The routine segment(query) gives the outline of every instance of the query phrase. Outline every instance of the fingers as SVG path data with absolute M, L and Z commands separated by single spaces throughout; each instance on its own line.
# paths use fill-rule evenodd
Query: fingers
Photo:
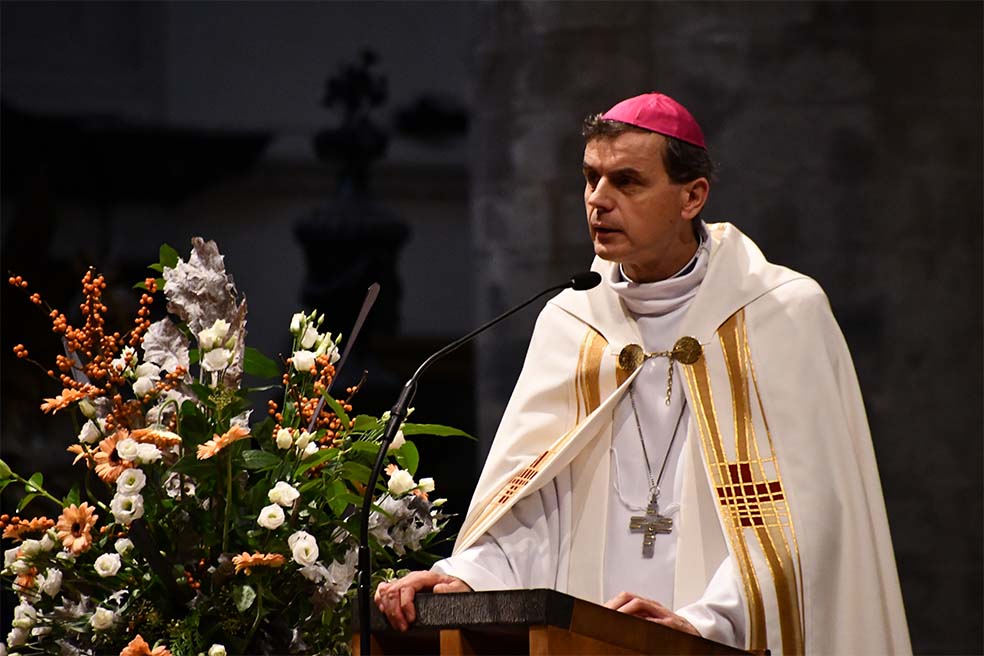
M 610 609 L 617 610 L 627 602 L 636 597 L 634 594 L 622 591 L 604 604 L 605 607 Z
M 374 600 L 378 608 L 387 618 L 391 626 L 405 632 L 416 619 L 414 600 L 416 592 L 435 590 L 440 587 L 442 592 L 455 592 L 470 591 L 469 587 L 460 579 L 430 571 L 417 571 L 393 581 L 380 583 L 374 594 Z
M 438 594 L 464 592 L 471 592 L 472 588 L 463 581 L 454 577 L 446 577 L 450 580 L 447 582 L 441 583 L 434 585 L 433 592 Z
M 675 616 L 670 610 L 657 602 L 640 597 L 636 597 L 628 601 L 616 610 L 621 612 L 638 617 L 650 619 L 665 619 Z

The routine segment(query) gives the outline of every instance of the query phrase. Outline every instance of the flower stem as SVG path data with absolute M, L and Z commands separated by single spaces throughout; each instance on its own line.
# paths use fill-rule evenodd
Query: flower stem
M 225 509 L 223 515 L 223 527 L 222 550 L 223 554 L 228 551 L 228 544 L 229 522 L 231 510 L 232 482 L 232 458 L 231 453 L 226 453 L 226 477 L 227 481 L 226 490 Z
M 25 489 L 28 493 L 35 492 L 54 502 L 60 507 L 63 505 L 61 500 L 56 498 L 41 487 L 25 479 L 11 470 L 11 476 L 13 477 L 21 483 L 25 485 Z

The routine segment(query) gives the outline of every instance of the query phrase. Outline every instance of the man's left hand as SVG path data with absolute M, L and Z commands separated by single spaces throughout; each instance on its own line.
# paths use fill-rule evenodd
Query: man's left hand
M 669 628 L 699 636 L 700 634 L 692 624 L 681 616 L 673 612 L 658 602 L 627 592 L 621 592 L 603 605 L 608 608 L 654 622 L 665 626 Z

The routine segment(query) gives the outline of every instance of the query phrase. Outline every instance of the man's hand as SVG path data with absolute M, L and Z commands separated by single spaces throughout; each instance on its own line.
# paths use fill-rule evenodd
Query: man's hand
M 676 614 L 658 602 L 627 592 L 622 592 L 605 603 L 605 607 L 648 620 L 665 626 L 669 628 L 699 636 L 699 632 L 685 618 Z
M 406 631 L 410 623 L 415 622 L 416 616 L 413 600 L 416 593 L 421 591 L 439 593 L 468 592 L 472 591 L 468 585 L 458 578 L 431 571 L 416 571 L 396 580 L 380 583 L 375 592 L 374 600 L 380 611 L 385 614 L 391 626 L 401 631 Z

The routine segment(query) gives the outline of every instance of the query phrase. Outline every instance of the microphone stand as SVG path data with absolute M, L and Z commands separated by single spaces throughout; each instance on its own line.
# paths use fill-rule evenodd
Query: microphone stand
M 416 391 L 417 382 L 422 373 L 440 358 L 454 351 L 484 331 L 527 306 L 548 293 L 571 287 L 578 290 L 589 289 L 597 285 L 601 279 L 599 273 L 585 272 L 574 276 L 566 282 L 541 291 L 464 336 L 442 348 L 424 361 L 406 383 L 390 412 L 390 418 L 384 430 L 376 460 L 366 488 L 360 520 L 360 541 L 358 553 L 358 563 L 359 575 L 358 592 L 360 627 L 360 653 L 366 656 L 371 655 L 370 603 L 372 558 L 369 546 L 369 520 L 376 484 L 384 466 L 387 452 L 405 418 Z

